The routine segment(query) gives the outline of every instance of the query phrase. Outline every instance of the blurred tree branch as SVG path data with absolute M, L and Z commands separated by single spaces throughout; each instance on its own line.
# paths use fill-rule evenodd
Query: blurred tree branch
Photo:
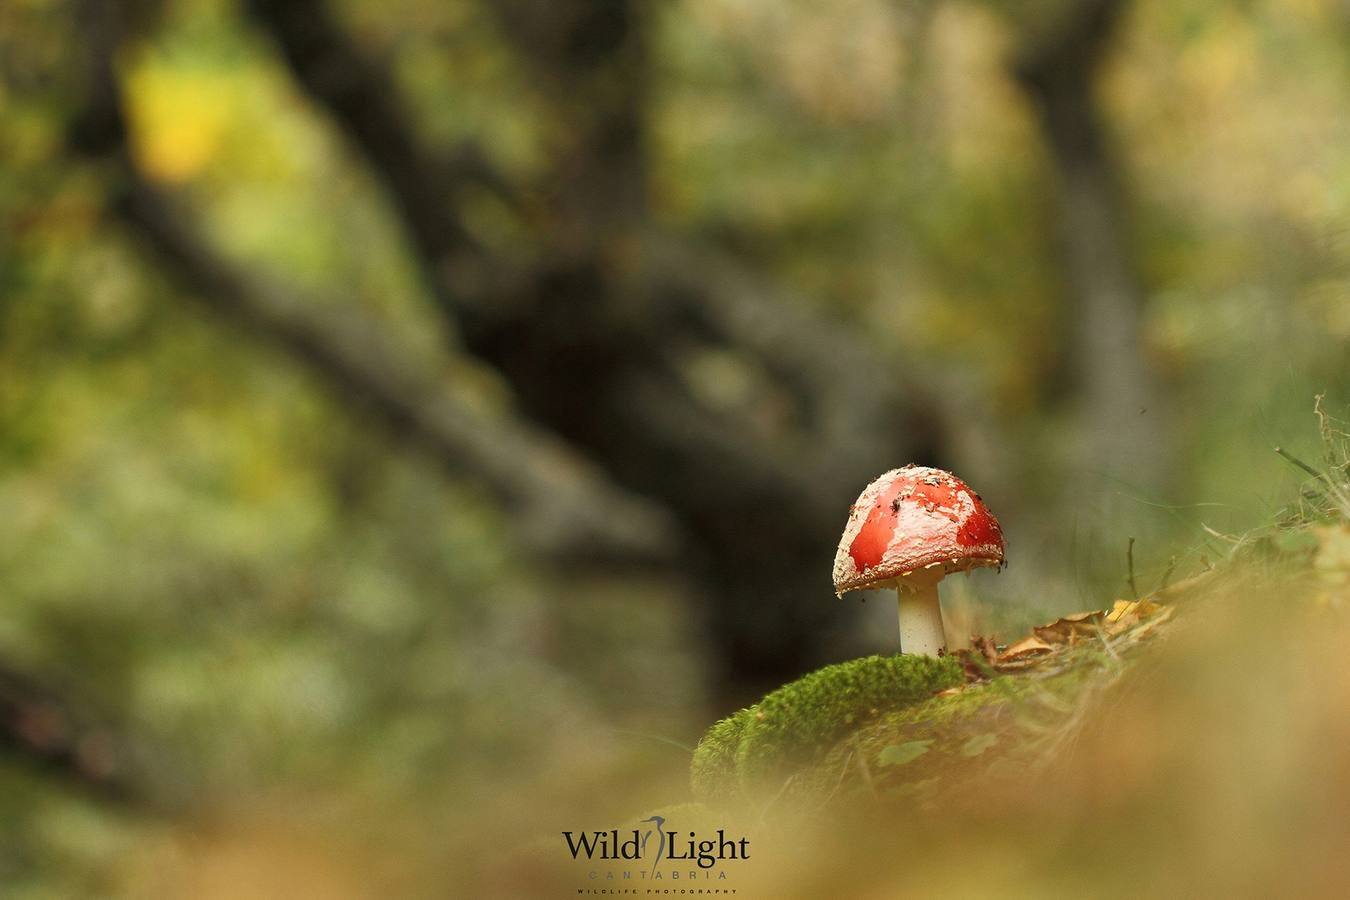
M 672 524 L 651 505 L 613 488 L 557 441 L 505 415 L 489 417 L 470 408 L 428 374 L 416 372 L 371 323 L 320 318 L 306 311 L 306 304 L 294 302 L 253 281 L 216 254 L 168 198 L 139 171 L 128 147 L 121 92 L 113 68 L 117 24 L 101 3 L 102 13 L 89 15 L 91 56 L 89 104 L 73 132 L 79 150 L 111 160 L 116 169 L 113 208 L 144 240 L 178 282 L 210 308 L 249 333 L 268 339 L 322 378 L 343 399 L 358 399 L 392 431 L 426 448 L 453 474 L 474 476 L 512 512 L 512 522 L 529 545 L 555 559 L 609 559 L 667 561 L 675 539 Z
M 450 318 L 464 318 L 479 293 L 501 291 L 500 280 L 512 281 L 517 274 L 499 267 L 459 219 L 457 201 L 469 185 L 486 188 L 514 203 L 514 191 L 474 145 L 465 143 L 447 159 L 420 147 L 391 73 L 379 62 L 360 52 L 346 37 L 323 2 L 302 0 L 280 3 L 267 0 L 249 0 L 249 11 L 276 39 L 277 48 L 299 85 L 340 123 L 350 140 L 370 162 L 373 172 L 382 180 L 424 268 L 426 286 Z M 465 285 L 461 290 L 455 287 L 456 278 Z
M 503 374 L 532 425 L 504 425 L 475 418 L 394 364 L 398 352 L 364 336 L 359 342 L 235 270 L 174 209 L 171 200 L 138 172 L 127 150 L 118 84 L 111 64 L 118 42 L 115 4 L 86 3 L 95 69 L 76 144 L 115 163 L 116 207 L 185 287 L 232 321 L 280 346 L 341 393 L 361 397 L 396 431 L 432 447 L 449 466 L 481 476 L 506 502 L 531 509 L 527 519 L 590 524 L 565 531 L 579 543 L 666 536 L 658 521 L 596 476 L 584 492 L 549 482 L 543 446 L 575 446 L 620 489 L 654 500 L 671 513 L 684 537 L 682 569 L 701 580 L 708 636 L 727 677 L 743 691 L 793 675 L 820 659 L 831 618 L 828 566 L 846 499 L 878 471 L 906 460 L 933 461 L 949 433 L 947 409 L 961 405 L 938 377 L 899 376 L 869 348 L 866 340 L 791 301 L 731 260 L 693 242 L 652 227 L 646 196 L 647 6 L 627 0 L 512 1 L 494 5 L 504 36 L 546 102 L 555 153 L 542 183 L 516 190 L 474 149 L 435 154 L 423 148 L 388 71 L 357 48 L 321 0 L 254 1 L 249 11 L 274 39 L 299 84 L 359 150 L 391 197 L 432 298 L 468 352 Z M 507 262 L 478 241 L 458 213 L 467 186 L 487 187 L 513 204 L 535 247 L 532 263 Z M 766 376 L 734 407 L 712 402 L 691 377 L 691 361 L 711 351 L 761 369 Z
M 667 362 L 661 335 L 725 344 L 752 355 L 797 392 L 822 457 L 830 457 L 873 436 L 886 445 L 895 442 L 896 411 L 907 406 L 895 377 L 879 377 L 887 368 L 858 336 L 812 313 L 728 258 L 693 242 L 649 228 L 645 207 L 642 93 L 646 78 L 639 16 L 626 1 L 543 4 L 517 0 L 494 5 L 506 33 L 552 103 L 581 135 L 541 194 L 556 198 L 549 210 L 534 213 L 542 245 L 552 244 L 551 257 L 540 260 L 533 278 L 546 281 L 568 256 L 625 254 L 624 258 L 578 262 L 615 269 L 632 299 L 594 314 L 636 322 L 618 338 L 641 343 L 640 369 L 659 369 Z M 388 73 L 379 62 L 357 51 L 321 0 L 276 4 L 258 1 L 250 8 L 276 39 L 297 80 L 330 115 L 381 177 L 424 252 L 421 264 L 472 351 L 480 352 L 498 331 L 547 330 L 538 310 L 543 302 L 525 272 L 482 278 L 482 271 L 498 271 L 455 215 L 455 200 L 464 182 L 507 183 L 475 150 L 473 167 L 464 169 L 419 150 Z M 596 291 L 578 297 L 567 311 L 574 319 L 585 306 L 605 303 Z M 746 446 L 753 467 L 771 454 L 763 444 Z M 479 286 L 476 292 L 455 289 L 456 282 Z M 455 271 L 460 264 L 477 270 L 468 277 Z M 603 34 L 589 38 L 576 29 L 588 28 Z
M 615 488 L 557 441 L 506 414 L 486 415 L 466 404 L 429 373 L 417 372 L 371 323 L 347 313 L 320 318 L 307 311 L 313 305 L 295 301 L 250 280 L 216 255 L 164 195 L 137 176 L 116 206 L 121 218 L 136 229 L 186 289 L 217 312 L 248 332 L 273 342 L 322 378 L 344 400 L 357 399 L 391 431 L 426 449 L 453 476 L 469 476 L 483 484 L 509 511 L 517 532 L 531 548 L 552 560 L 668 561 L 675 537 L 672 525 L 653 506 Z
M 463 179 L 477 177 L 420 151 L 384 67 L 358 50 L 322 0 L 278 4 L 256 0 L 248 8 L 275 40 L 299 82 L 376 170 L 413 235 L 425 278 L 468 350 L 506 376 L 529 415 L 585 451 L 621 485 L 664 503 L 693 539 L 689 564 L 706 584 L 711 639 L 732 678 L 743 681 L 790 676 L 818 657 L 823 623 L 831 617 L 827 567 L 845 498 L 877 472 L 901 460 L 931 456 L 944 418 L 934 394 L 889 370 L 859 338 L 794 304 L 730 261 L 690 241 L 653 230 L 647 200 L 648 6 L 628 0 L 509 0 L 491 5 L 504 37 L 542 99 L 554 153 L 545 181 L 520 192 L 538 201 L 521 218 L 539 248 L 532 268 L 503 274 L 460 223 L 449 224 Z M 788 420 L 760 428 L 742 412 L 715 409 L 688 384 L 687 356 L 724 349 L 762 366 L 772 379 L 771 391 L 792 396 Z

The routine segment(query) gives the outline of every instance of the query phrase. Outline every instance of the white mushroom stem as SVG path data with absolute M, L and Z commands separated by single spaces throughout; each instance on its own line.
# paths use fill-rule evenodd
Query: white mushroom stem
M 945 574 L 939 567 L 934 573 L 922 572 L 914 573 L 899 582 L 897 587 L 900 639 L 900 652 L 913 655 L 936 656 L 945 649 L 946 645 L 937 585 Z

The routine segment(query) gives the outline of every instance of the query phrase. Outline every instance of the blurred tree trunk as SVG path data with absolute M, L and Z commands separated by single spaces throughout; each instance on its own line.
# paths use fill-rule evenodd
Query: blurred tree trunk
M 250 11 L 274 38 L 297 81 L 362 152 L 394 201 L 432 297 L 454 325 L 464 349 L 500 372 L 513 388 L 523 414 L 583 453 L 622 487 L 662 503 L 684 535 L 680 569 L 696 590 L 717 685 L 725 695 L 741 700 L 851 647 L 839 641 L 840 606 L 831 594 L 830 561 L 849 503 L 870 477 L 905 460 L 932 461 L 942 417 L 918 385 L 907 384 L 872 355 L 864 341 L 785 303 L 717 255 L 655 233 L 647 200 L 648 27 L 651 5 L 631 0 L 504 0 L 494 6 L 504 34 L 534 84 L 551 143 L 551 166 L 543 182 L 516 190 L 495 176 L 471 147 L 450 159 L 422 149 L 387 70 L 357 49 L 320 0 L 253 1 Z M 687 358 L 704 349 L 725 351 L 769 374 L 765 404 L 788 398 L 792 413 L 768 425 L 708 403 L 690 383 Z M 467 184 L 488 185 L 511 204 L 536 244 L 531 264 L 506 264 L 480 246 L 458 216 L 460 195 Z
M 529 70 L 552 115 L 556 150 L 547 188 L 545 261 L 535 276 L 529 321 L 499 324 L 468 336 L 471 348 L 507 374 L 530 414 L 582 447 L 624 486 L 657 499 L 676 512 L 691 539 L 686 565 L 695 577 L 709 647 L 734 700 L 750 697 L 823 661 L 838 607 L 829 578 L 830 563 L 849 502 L 875 472 L 910 458 L 932 435 L 903 427 L 918 421 L 899 405 L 883 411 L 891 419 L 858 434 L 834 436 L 878 452 L 867 463 L 844 451 L 832 459 L 796 460 L 751 437 L 754 425 L 711 415 L 682 378 L 680 353 L 701 338 L 656 311 L 673 303 L 671 292 L 743 293 L 746 287 L 714 284 L 717 267 L 691 259 L 701 283 L 691 286 L 683 263 L 655 261 L 648 203 L 649 29 L 652 5 L 636 0 L 506 0 L 496 5 L 503 31 Z M 802 409 L 808 442 L 833 411 Z M 825 343 L 825 336 L 807 331 L 793 339 Z M 781 435 L 785 445 L 799 436 Z M 876 443 L 876 431 L 890 432 Z
M 1167 412 L 1143 342 L 1144 289 L 1133 256 L 1120 168 L 1112 152 L 1095 92 L 1102 60 L 1125 6 L 1121 0 L 1091 0 L 1072 4 L 1058 25 L 1027 45 L 1016 61 L 1015 74 L 1039 110 L 1039 119 L 1054 168 L 1059 238 L 1072 305 L 1071 360 L 1076 395 L 1079 467 L 1082 473 L 1097 472 L 1155 492 L 1169 482 L 1172 451 Z

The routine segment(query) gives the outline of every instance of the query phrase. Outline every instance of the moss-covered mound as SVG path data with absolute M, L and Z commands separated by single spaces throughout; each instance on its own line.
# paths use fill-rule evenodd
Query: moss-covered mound
M 735 792 L 738 784 L 738 776 L 736 764 L 737 754 L 746 725 L 755 714 L 757 707 L 753 706 L 741 710 L 711 726 L 701 739 L 692 757 L 690 771 L 691 788 L 695 797 L 704 798 L 723 797 Z
M 1047 677 L 1003 676 L 883 714 L 841 735 L 832 747 L 795 774 L 799 793 L 832 796 L 844 804 L 857 796 L 922 804 L 990 790 L 1003 777 L 1023 777 L 1069 734 L 1067 726 L 1081 706 L 1120 671 L 1121 664 L 1090 645 L 1067 655 L 1061 670 Z
M 714 724 L 697 746 L 691 765 L 691 785 L 696 797 L 710 801 L 725 800 L 736 791 L 806 765 L 822 756 L 842 734 L 881 714 L 929 698 L 934 692 L 963 682 L 962 668 L 955 659 L 897 655 L 888 657 L 873 656 L 824 667 L 770 693 L 761 702 Z

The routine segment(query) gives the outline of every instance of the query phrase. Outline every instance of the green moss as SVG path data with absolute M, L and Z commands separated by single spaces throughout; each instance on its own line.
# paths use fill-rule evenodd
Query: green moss
M 691 789 L 696 798 L 707 800 L 726 797 L 735 793 L 738 782 L 736 766 L 736 756 L 746 724 L 757 708 L 752 706 L 719 721 L 709 728 L 700 741 L 693 754 L 690 771 Z
M 934 692 L 963 682 L 962 665 L 955 659 L 899 655 L 887 657 L 874 656 L 827 666 L 770 693 L 757 706 L 738 715 L 745 716 L 736 753 L 736 769 L 743 785 L 819 759 L 840 736 L 879 714 L 929 698 Z
M 1027 765 L 1043 756 L 1047 740 L 1053 737 L 1080 702 L 1083 691 L 1092 688 L 1112 666 L 1093 646 L 1070 652 L 1063 670 L 1052 676 L 1004 675 L 987 684 L 967 686 L 964 690 L 886 712 L 840 735 L 832 747 L 794 772 L 793 793 L 833 797 L 847 805 L 856 796 L 889 797 L 905 803 L 949 797 L 973 785 L 987 787 L 998 772 L 1022 773 Z M 909 749 L 922 744 L 923 754 Z
M 1119 671 L 1121 648 L 1111 656 L 1093 643 L 1066 649 L 1044 666 L 938 695 L 941 690 L 965 682 L 957 660 L 906 656 L 866 658 L 826 667 L 772 692 L 759 703 L 713 725 L 700 743 L 690 767 L 694 795 L 720 814 L 749 798 L 781 804 L 796 797 L 829 798 L 846 806 L 858 797 L 929 803 L 1014 772 L 1043 757 L 1065 723 L 1092 693 Z

